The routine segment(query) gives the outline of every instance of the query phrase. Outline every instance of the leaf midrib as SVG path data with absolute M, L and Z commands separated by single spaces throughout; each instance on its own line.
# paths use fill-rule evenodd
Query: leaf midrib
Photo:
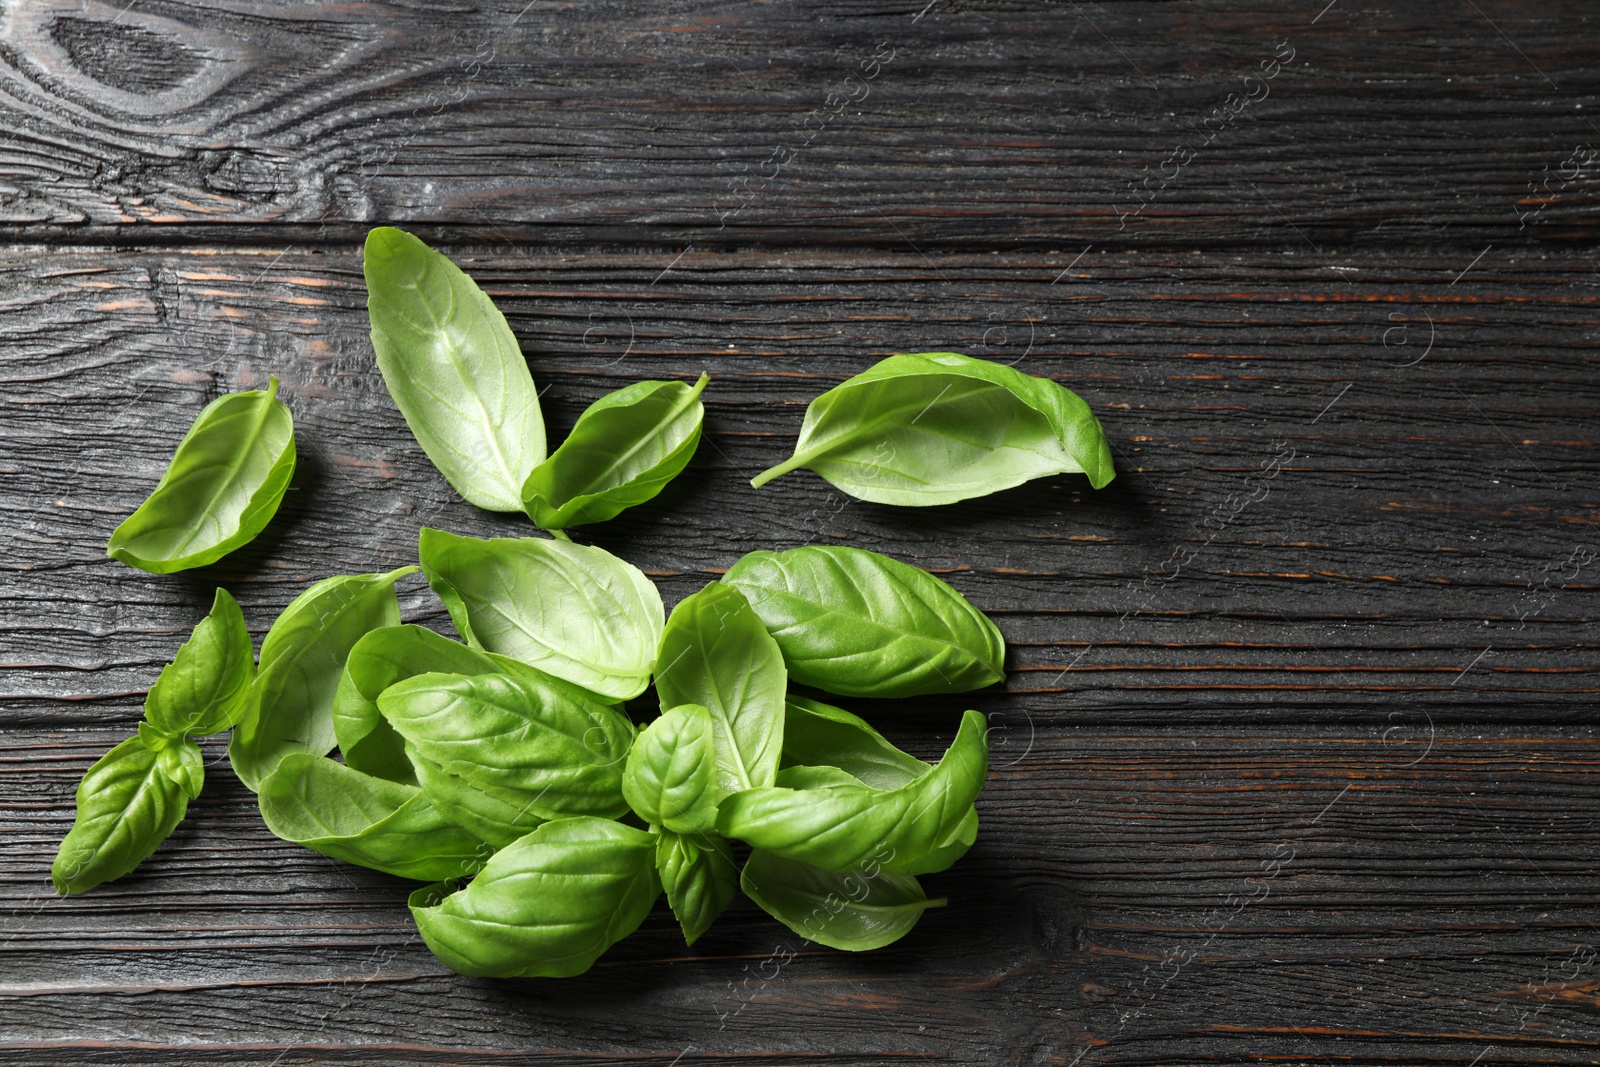
M 473 378 L 462 363 L 459 348 L 434 309 L 421 284 L 428 271 L 436 266 L 430 261 L 425 261 L 417 282 L 413 287 L 420 305 L 433 323 L 435 332 L 445 347 L 452 365 L 479 417 L 479 421 L 496 464 L 504 478 L 504 484 L 511 488 L 510 498 L 519 498 L 521 483 L 512 472 L 500 446 L 495 425 L 482 399 L 472 386 Z M 459 302 L 457 297 L 455 280 L 446 272 L 446 289 L 450 302 L 445 321 L 453 317 Z M 494 332 L 490 324 L 490 334 Z
M 669 413 L 657 423 L 650 433 L 640 437 L 631 447 L 614 457 L 613 461 L 586 481 L 578 483 L 578 490 L 569 494 L 563 506 L 587 496 L 591 496 L 617 486 L 601 484 L 637 455 L 646 445 L 662 437 L 675 421 L 699 396 L 698 391 L 691 391 L 684 399 L 675 404 Z
M 273 411 L 274 396 L 263 393 L 260 397 L 260 405 L 253 424 L 247 437 L 228 467 L 226 474 L 218 483 L 211 495 L 199 512 L 202 517 L 213 514 L 217 503 L 226 489 L 232 486 L 258 441 L 267 416 Z M 179 558 L 200 533 L 201 523 L 191 523 L 185 537 L 170 550 L 173 558 Z

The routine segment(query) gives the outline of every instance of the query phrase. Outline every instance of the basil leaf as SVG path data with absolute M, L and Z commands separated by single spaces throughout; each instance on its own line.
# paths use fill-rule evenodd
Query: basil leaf
M 546 457 L 545 429 L 534 384 L 519 345 L 501 313 L 478 285 L 452 262 L 407 232 L 380 226 L 366 236 L 364 266 L 373 347 L 385 384 L 420 446 L 450 484 L 469 503 L 494 511 L 522 511 L 521 488 L 530 471 Z
M 864 786 L 864 782 L 840 768 L 827 765 L 803 766 L 798 765 L 784 768 L 778 772 L 775 785 L 780 788 L 795 790 L 818 789 L 836 786 Z
M 647 915 L 660 891 L 654 863 L 655 835 L 609 820 L 585 817 L 550 821 L 493 856 L 468 888 L 450 894 L 450 883 L 419 889 L 408 901 L 424 942 L 443 963 L 460 974 L 490 977 L 567 977 L 585 972 L 612 944 L 634 931 Z
M 196 626 L 189 640 L 182 645 L 171 663 L 164 667 L 145 699 L 145 719 L 154 729 L 173 736 L 190 735 L 204 736 L 231 728 L 245 712 L 249 690 L 256 672 L 251 638 L 238 604 L 226 590 L 218 588 L 210 614 Z
M 927 908 L 945 905 L 945 898 L 929 900 L 914 877 L 883 870 L 880 864 L 870 859 L 863 868 L 849 873 L 836 873 L 758 849 L 753 851 L 741 875 L 741 887 L 762 909 L 803 938 L 846 951 L 863 951 L 884 947 L 909 933 Z
M 378 628 L 363 635 L 350 650 L 332 705 L 333 728 L 346 765 L 379 777 L 414 784 L 417 778 L 401 737 L 380 714 L 377 701 L 382 692 L 396 682 L 424 673 L 471 675 L 495 673 L 534 673 L 534 669 L 517 661 L 476 650 L 418 625 L 403 625 Z
M 1004 640 L 995 625 L 950 585 L 920 569 L 874 552 L 841 546 L 809 546 L 781 552 L 759 551 L 744 555 L 721 580 L 741 591 L 781 648 L 790 679 L 841 695 L 882 697 L 961 692 L 985 687 L 1003 679 Z
M 203 754 L 196 743 L 188 739 L 181 739 L 178 743 L 167 746 L 157 752 L 158 767 L 169 779 L 182 788 L 190 799 L 198 797 L 204 782 L 204 763 Z
M 328 856 L 401 877 L 427 881 L 467 875 L 479 869 L 489 852 L 486 846 L 439 814 L 420 789 L 365 774 L 320 755 L 298 753 L 285 756 L 262 782 L 259 797 L 261 813 L 269 829 L 281 839 L 300 844 Z
M 723 795 L 772 784 L 780 760 L 786 674 L 779 648 L 738 590 L 715 582 L 677 604 L 663 632 L 655 682 L 663 707 L 697 703 L 708 709 L 713 719 L 718 789 Z
M 426 579 L 443 601 L 459 633 L 472 647 L 514 658 L 601 695 L 623 701 L 639 695 L 648 684 L 665 617 L 658 591 L 641 571 L 600 548 L 535 538 L 476 539 L 425 528 L 420 533 L 419 554 Z
M 203 786 L 204 776 L 204 757 L 197 744 L 188 738 L 162 733 L 146 721 L 138 725 L 137 737 L 144 746 L 155 755 L 158 769 L 171 781 L 183 789 L 187 797 L 192 799 L 198 796 Z
M 1051 474 L 1083 472 L 1097 490 L 1115 477 L 1111 452 L 1098 421 L 1082 398 L 1046 378 L 1031 376 L 1009 367 L 953 353 L 893 355 L 813 400 L 808 407 L 793 457 L 754 478 L 756 488 L 791 470 L 807 466 L 846 494 L 868 501 L 907 506 L 939 505 L 981 496 Z
M 940 763 L 929 773 L 904 786 L 886 791 L 844 784 L 802 789 L 780 788 L 754 789 L 727 797 L 720 805 L 718 831 L 758 848 L 833 871 L 848 871 L 887 848 L 889 857 L 880 860 L 886 869 L 903 873 L 919 865 L 955 835 L 984 783 L 987 761 L 986 723 L 980 712 L 966 711 L 956 737 Z
M 693 387 L 681 382 L 641 381 L 605 396 L 589 407 L 580 417 L 567 439 L 541 464 L 533 469 L 522 488 L 522 500 L 529 515 L 538 526 L 553 531 L 576 525 L 606 521 L 626 509 L 652 499 L 681 471 L 692 457 L 700 439 L 704 408 L 698 397 L 709 379 L 704 373 Z
M 978 818 L 975 807 L 969 807 L 965 815 L 942 842 L 920 855 L 893 863 L 895 871 L 902 874 L 918 875 L 943 871 L 963 856 L 975 841 L 978 828 Z M 796 790 L 819 789 L 835 786 L 860 786 L 868 784 L 856 776 L 837 766 L 824 764 L 812 766 L 789 766 L 779 771 L 776 782 L 778 787 Z M 885 862 L 891 862 L 895 855 L 894 847 L 886 845 L 884 850 Z M 930 765 L 913 759 L 923 770 L 916 777 L 933 770 Z
M 165 473 L 147 500 L 112 532 L 106 554 L 129 565 L 153 573 L 169 573 L 210 564 L 255 538 L 275 514 L 291 479 L 296 462 L 292 414 L 276 397 L 278 381 L 273 377 L 266 391 L 255 390 L 223 395 L 204 407 L 179 445 Z
M 968 851 L 977 838 L 978 818 L 975 807 L 969 807 L 965 815 L 941 843 L 913 858 L 895 864 L 896 873 L 917 875 L 942 871 L 950 867 Z M 834 786 L 862 786 L 868 783 L 835 765 L 788 766 L 779 772 L 776 783 L 779 787 L 796 790 L 819 789 Z M 916 761 L 928 771 L 932 771 L 932 766 Z
M 660 830 L 656 846 L 657 871 L 673 912 L 683 931 L 687 944 L 692 946 L 731 902 L 736 893 L 738 870 L 727 841 L 715 835 L 682 835 L 669 830 Z
M 862 719 L 840 708 L 791 695 L 786 705 L 783 758 L 784 770 L 780 770 L 778 784 L 798 788 L 812 788 L 783 777 L 804 764 L 839 769 L 863 784 L 882 790 L 897 789 L 931 772 L 933 766 L 897 748 Z M 964 855 L 976 839 L 979 824 L 976 808 L 972 806 L 949 838 L 919 862 L 907 866 L 905 873 L 920 874 L 943 871 Z
M 233 733 L 228 752 L 234 771 L 254 791 L 284 756 L 295 751 L 325 756 L 336 744 L 331 705 L 350 649 L 368 630 L 399 624 L 399 606 L 394 590 L 395 580 L 418 569 L 406 566 L 389 573 L 337 576 L 319 581 L 295 598 L 275 620 L 262 643 L 258 673 L 250 691 L 246 709 Z
M 783 766 L 826 765 L 840 768 L 868 785 L 878 789 L 895 789 L 914 781 L 933 769 L 931 765 L 897 748 L 863 719 L 843 709 L 791 694 L 787 699 L 783 747 Z
M 619 816 L 628 809 L 621 791 L 624 762 L 634 738 L 634 727 L 620 712 L 559 681 L 504 674 L 473 676 L 422 674 L 390 686 L 379 698 L 379 709 L 416 755 L 474 786 L 516 795 L 533 815 L 551 819 L 574 815 Z
M 628 803 L 643 820 L 681 834 L 703 833 L 714 829 L 718 802 L 715 729 L 711 712 L 701 705 L 687 704 L 669 709 L 641 731 L 627 756 L 621 788 Z
M 125 875 L 154 852 L 183 819 L 189 798 L 185 789 L 160 770 L 155 753 L 137 735 L 118 744 L 87 770 L 77 789 L 75 822 L 59 848 L 50 873 L 57 892 L 74 895 Z
M 411 752 L 410 756 L 418 783 L 436 810 L 451 822 L 498 849 L 502 849 L 547 821 L 531 809 L 527 794 L 514 789 L 505 789 L 481 783 L 474 784 Z

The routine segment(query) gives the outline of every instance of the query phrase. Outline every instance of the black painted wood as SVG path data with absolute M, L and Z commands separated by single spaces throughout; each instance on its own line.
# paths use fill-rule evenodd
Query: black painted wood
M 46 0 L 7 12 L 0 91 L 0 528 L 0 1049 L 7 1064 L 748 1064 L 1571 1063 L 1600 1059 L 1600 747 L 1596 738 L 1597 307 L 1593 15 L 1585 5 L 1100 3 L 440 5 Z M 505 307 L 559 434 L 598 395 L 637 379 L 711 374 L 706 440 L 687 473 L 654 503 L 578 535 L 634 560 L 676 601 L 752 549 L 824 541 L 874 547 L 942 574 L 995 616 L 1011 647 L 1007 686 L 971 699 L 857 705 L 913 752 L 936 755 L 968 703 L 990 715 L 994 757 L 979 847 L 928 887 L 951 900 L 893 948 L 857 957 L 804 945 L 745 901 L 688 951 L 664 907 L 583 978 L 509 983 L 453 977 L 420 946 L 402 906 L 407 884 L 276 841 L 210 741 L 207 788 L 174 838 L 130 878 L 75 899 L 56 899 L 45 876 L 82 770 L 132 727 L 149 684 L 223 584 L 237 595 L 256 634 L 313 579 L 408 563 L 423 524 L 483 535 L 529 529 L 459 502 L 411 441 L 371 362 L 358 243 L 374 221 L 402 223 L 449 249 Z M 1101 493 L 1060 477 L 959 506 L 909 511 L 852 502 L 804 471 L 751 491 L 746 478 L 787 453 L 807 399 L 887 353 L 957 349 L 1055 377 L 1091 400 L 1118 452 L 1119 479 Z M 106 535 L 147 493 L 195 412 L 219 392 L 260 385 L 275 373 L 296 416 L 302 465 L 280 515 L 257 543 L 200 572 L 151 577 L 104 558 Z M 401 584 L 405 617 L 449 630 L 433 594 L 414 578 Z

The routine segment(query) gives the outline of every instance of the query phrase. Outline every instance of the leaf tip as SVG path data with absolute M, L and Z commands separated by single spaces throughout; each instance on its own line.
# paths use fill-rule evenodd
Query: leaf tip
M 409 239 L 415 240 L 414 236 L 407 232 L 391 226 L 379 226 L 370 229 L 364 243 L 364 254 L 368 257 L 379 255 L 391 255 Z
M 377 576 L 381 581 L 391 585 L 401 578 L 420 571 L 421 567 L 413 564 L 400 567 L 394 570 Z

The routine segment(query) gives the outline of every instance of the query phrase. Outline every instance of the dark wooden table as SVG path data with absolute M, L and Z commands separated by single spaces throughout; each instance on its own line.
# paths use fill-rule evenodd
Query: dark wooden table
M 1600 740 L 1595 731 L 1600 288 L 1600 14 L 1593 5 L 1475 0 L 1406 3 L 638 2 L 333 3 L 316 0 L 18 0 L 4 15 L 0 134 L 3 585 L 0 590 L 1 1059 L 7 1064 L 1059 1064 L 1567 1064 L 1600 1059 Z M 980 845 L 927 887 L 951 900 L 892 949 L 855 956 L 807 945 L 742 900 L 690 951 L 663 905 L 586 977 L 501 983 L 453 976 L 420 945 L 402 902 L 409 885 L 277 841 L 212 741 L 207 786 L 178 833 L 135 875 L 76 899 L 57 899 L 46 878 L 82 770 L 137 722 L 143 693 L 222 584 L 237 595 L 256 634 L 313 579 L 411 563 L 421 525 L 483 535 L 532 531 L 460 502 L 422 456 L 382 387 L 368 343 L 359 242 L 377 222 L 404 225 L 458 257 L 509 314 L 559 434 L 600 394 L 634 380 L 711 374 L 705 444 L 668 493 L 583 537 L 639 563 L 674 603 L 748 551 L 820 540 L 878 548 L 944 575 L 1000 622 L 1014 668 L 1004 689 L 972 698 L 996 728 Z M 788 453 L 806 400 L 889 352 L 955 349 L 1054 377 L 1091 401 L 1115 446 L 1120 477 L 1104 492 L 1058 477 L 965 505 L 905 511 L 850 501 L 807 472 L 753 492 L 746 477 Z M 107 534 L 147 493 L 201 405 L 275 374 L 297 419 L 302 464 L 283 510 L 259 542 L 202 571 L 151 577 L 103 557 Z M 863 708 L 913 752 L 939 753 L 967 701 L 935 700 Z M 406 618 L 449 629 L 439 604 L 416 577 L 401 585 Z

